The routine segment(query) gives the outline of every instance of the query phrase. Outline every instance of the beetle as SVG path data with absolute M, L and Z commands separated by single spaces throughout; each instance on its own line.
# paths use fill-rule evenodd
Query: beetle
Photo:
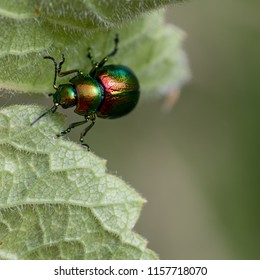
M 57 135 L 59 137 L 69 133 L 71 129 L 90 122 L 80 134 L 80 143 L 89 149 L 89 145 L 84 142 L 84 138 L 87 133 L 95 124 L 96 117 L 110 119 L 121 117 L 127 114 L 134 109 L 138 102 L 140 93 L 140 88 L 138 79 L 132 70 L 126 66 L 113 64 L 105 65 L 107 61 L 117 53 L 118 49 L 119 38 L 116 34 L 114 41 L 114 49 L 99 62 L 93 60 L 92 49 L 88 47 L 88 54 L 87 56 L 90 60 L 92 67 L 89 73 L 85 74 L 77 69 L 61 72 L 62 66 L 65 61 L 65 57 L 62 53 L 62 59 L 58 64 L 52 56 L 45 56 L 44 59 L 49 59 L 53 61 L 55 69 L 53 87 L 56 93 L 50 93 L 49 96 L 53 96 L 53 101 L 54 105 L 30 124 L 33 125 L 48 113 L 54 113 L 59 106 L 65 109 L 75 106 L 75 113 L 84 117 L 84 120 L 72 123 L 67 128 Z M 57 76 L 63 77 L 77 72 L 77 75 L 70 79 L 69 83 L 56 85 Z

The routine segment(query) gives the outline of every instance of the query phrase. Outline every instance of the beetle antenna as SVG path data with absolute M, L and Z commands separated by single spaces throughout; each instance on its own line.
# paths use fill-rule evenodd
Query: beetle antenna
M 57 110 L 58 106 L 56 105 L 54 105 L 54 106 L 45 112 L 41 115 L 35 120 L 31 123 L 31 127 L 32 126 L 43 117 L 49 113 L 52 112 L 53 113 Z

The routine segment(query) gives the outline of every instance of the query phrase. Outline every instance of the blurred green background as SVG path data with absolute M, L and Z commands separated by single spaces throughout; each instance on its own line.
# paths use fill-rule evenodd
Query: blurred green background
M 137 225 L 136 230 L 149 240 L 149 247 L 155 250 L 162 259 L 260 259 L 260 143 L 259 131 L 260 109 L 260 1 L 226 0 L 202 0 L 188 2 L 168 9 L 168 20 L 185 30 L 187 34 L 185 48 L 188 54 L 194 78 L 182 91 L 179 101 L 169 114 L 161 113 L 161 103 L 142 103 L 134 113 L 110 126 L 110 132 L 104 135 L 102 126 L 111 125 L 104 122 L 100 124 L 94 141 L 99 142 L 95 148 L 97 153 L 108 159 L 108 166 L 129 182 L 148 200 Z
M 96 125 L 88 136 L 88 142 L 95 153 L 108 160 L 108 169 L 122 178 L 135 188 L 147 200 L 135 230 L 149 240 L 149 247 L 159 254 L 160 259 L 260 259 L 260 174 L 259 170 L 260 152 L 259 144 L 260 96 L 260 0 L 254 0 L 193 0 L 167 9 L 168 20 L 185 30 L 187 34 L 185 48 L 189 57 L 193 78 L 182 90 L 180 99 L 171 111 L 165 114 L 162 109 L 162 100 L 156 101 L 141 102 L 136 110 L 127 117 L 113 121 L 98 119 Z M 42 102 L 38 100 L 33 102 L 50 108 L 52 101 L 47 99 Z M 12 98 L 3 100 L 2 105 L 10 105 L 17 102 Z M 78 142 L 80 128 L 69 137 Z M 76 114 L 70 114 L 67 122 L 71 122 Z

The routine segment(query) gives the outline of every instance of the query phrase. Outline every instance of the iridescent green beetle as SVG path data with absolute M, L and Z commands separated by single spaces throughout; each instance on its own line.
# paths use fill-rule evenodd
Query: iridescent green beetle
M 64 54 L 58 65 L 56 61 L 52 56 L 46 56 L 43 58 L 52 60 L 55 67 L 55 71 L 53 87 L 57 92 L 48 95 L 53 97 L 54 106 L 44 113 L 30 124 L 33 125 L 44 116 L 50 112 L 54 113 L 57 109 L 59 105 L 65 109 L 76 106 L 74 112 L 80 115 L 84 116 L 84 120 L 79 122 L 71 123 L 68 128 L 61 132 L 58 136 L 62 136 L 70 132 L 72 128 L 87 123 L 88 121 L 92 122 L 81 132 L 80 139 L 81 144 L 89 148 L 83 139 L 87 132 L 92 128 L 95 123 L 96 116 L 102 118 L 117 118 L 125 115 L 134 109 L 138 101 L 140 93 L 139 82 L 132 70 L 125 66 L 121 65 L 108 65 L 104 66 L 108 59 L 117 53 L 119 40 L 117 34 L 114 40 L 115 44 L 114 50 L 105 57 L 98 63 L 94 61 L 92 54 L 91 48 L 88 49 L 88 56 L 92 65 L 90 72 L 86 75 L 80 71 L 75 69 L 63 72 L 60 71 L 65 60 Z M 62 77 L 76 72 L 78 74 L 70 80 L 68 84 L 56 85 L 57 76 Z

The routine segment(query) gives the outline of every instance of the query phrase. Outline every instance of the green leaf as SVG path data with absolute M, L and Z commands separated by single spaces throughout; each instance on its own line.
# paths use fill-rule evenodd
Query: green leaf
M 14 106 L 0 110 L 0 238 L 0 259 L 155 259 L 156 255 L 146 247 L 146 241 L 131 230 L 139 217 L 144 199 L 120 179 L 108 173 L 104 161 L 77 144 L 55 137 L 64 127 L 64 117 L 57 113 L 45 117 L 45 121 L 39 122 L 32 127 L 30 123 L 43 112 L 43 109 L 36 106 Z
M 108 173 L 104 161 L 76 144 L 55 137 L 64 127 L 63 117 L 56 113 L 31 127 L 30 123 L 44 111 L 36 106 L 14 106 L 0 111 L 0 193 L 0 258 L 7 259 L 156 259 L 156 255 L 146 247 L 146 241 L 132 230 L 140 214 L 144 199 L 120 179 Z M 108 63 L 123 64 L 132 68 L 140 80 L 142 95 L 153 96 L 179 88 L 189 77 L 189 68 L 182 47 L 184 33 L 179 29 L 165 23 L 163 11 L 152 12 L 152 10 L 177 1 L 171 0 L 124 1 L 118 0 L 89 0 L 25 1 L 2 0 L 0 4 L 0 87 L 4 92 L 29 93 L 33 96 L 45 95 L 53 91 L 52 85 L 54 72 L 52 61 L 44 60 L 43 56 L 52 55 L 58 62 L 64 52 L 66 60 L 61 71 L 79 69 L 86 73 L 91 69 L 90 63 L 86 55 L 88 47 L 92 47 L 95 60 L 99 61 L 113 49 L 113 40 L 116 33 L 120 36 L 119 51 Z M 67 82 L 71 77 L 59 78 L 58 84 Z
M 21 1 L 5 0 L 0 2 L 0 88 L 10 91 L 31 93 L 35 95 L 42 95 L 53 91 L 52 86 L 54 71 L 52 61 L 42 59 L 46 55 L 50 55 L 59 60 L 64 52 L 66 59 L 63 70 L 79 69 L 87 73 L 91 68 L 90 63 L 86 56 L 87 48 L 91 45 L 96 60 L 102 59 L 113 47 L 113 39 L 116 33 L 120 34 L 119 53 L 109 62 L 123 64 L 132 68 L 140 80 L 142 95 L 149 96 L 168 91 L 173 88 L 178 89 L 189 77 L 189 68 L 186 60 L 186 56 L 182 49 L 182 43 L 185 36 L 181 30 L 165 23 L 163 12 L 157 12 L 144 13 L 151 10 L 176 1 L 169 0 L 129 1 L 125 2 L 120 0 L 94 1 L 81 0 L 71 1 L 33 1 L 29 0 Z M 72 77 L 59 79 L 59 83 L 64 83 Z

